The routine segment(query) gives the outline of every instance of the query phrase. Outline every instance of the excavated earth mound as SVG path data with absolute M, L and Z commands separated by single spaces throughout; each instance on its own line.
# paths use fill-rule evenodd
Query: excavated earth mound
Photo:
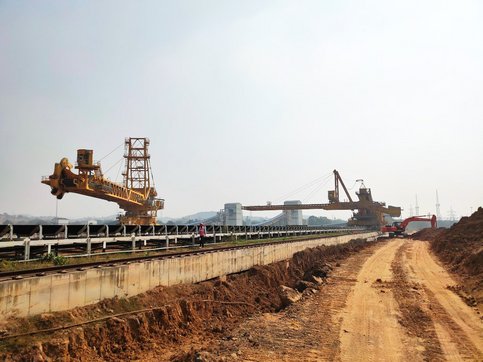
M 244 272 L 196 284 L 167 287 L 159 287 L 141 295 L 127 299 L 110 298 L 92 306 L 78 308 L 65 312 L 50 313 L 24 319 L 13 319 L 6 330 L 0 331 L 0 358 L 6 361 L 101 361 L 140 360 L 147 351 L 159 355 L 159 360 L 171 361 L 198 360 L 196 354 L 211 339 L 230 338 L 230 330 L 241 321 L 257 313 L 276 312 L 293 302 L 308 295 L 316 288 L 323 288 L 324 281 L 338 261 L 346 258 L 372 244 L 362 240 L 353 240 L 347 244 L 335 246 L 323 246 L 296 253 L 292 259 L 264 266 L 258 266 Z
M 438 228 L 436 229 L 426 228 L 421 230 L 420 230 L 415 233 L 411 235 L 411 238 L 419 240 L 429 241 L 433 241 L 443 234 L 447 229 L 445 228 Z
M 438 257 L 450 270 L 459 276 L 462 283 L 461 288 L 456 288 L 455 292 L 459 293 L 470 305 L 479 307 L 480 311 L 483 309 L 483 208 L 479 207 L 478 210 L 469 217 L 464 217 L 457 223 L 448 229 L 440 229 L 434 230 L 426 229 L 412 235 L 413 239 L 426 240 L 431 241 L 431 249 Z

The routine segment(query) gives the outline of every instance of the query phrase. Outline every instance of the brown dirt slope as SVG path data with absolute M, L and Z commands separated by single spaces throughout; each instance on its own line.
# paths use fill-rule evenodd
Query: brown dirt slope
M 479 207 L 478 210 L 469 217 L 464 217 L 449 229 L 439 229 L 435 230 L 425 229 L 413 235 L 413 239 L 426 240 L 431 241 L 431 249 L 438 257 L 450 270 L 459 276 L 463 286 L 456 292 L 461 292 L 468 303 L 474 306 L 478 305 L 483 306 L 483 208 Z
M 412 238 L 418 240 L 428 241 L 432 241 L 434 240 L 444 233 L 447 229 L 445 228 L 438 228 L 436 229 L 426 228 L 421 230 L 420 230 L 410 236 Z

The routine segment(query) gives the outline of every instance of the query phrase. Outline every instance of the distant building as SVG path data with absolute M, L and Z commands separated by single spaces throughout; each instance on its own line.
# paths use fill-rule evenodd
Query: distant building
M 69 223 L 69 219 L 65 218 L 56 217 L 58 218 L 54 218 L 54 224 L 61 225 L 68 225 Z
M 224 208 L 225 212 L 224 211 L 225 217 L 225 225 L 240 226 L 244 225 L 243 224 L 243 216 L 242 207 L 241 203 L 226 203 Z
M 302 210 L 285 210 L 284 212 L 286 220 L 286 225 L 303 225 L 303 219 Z M 284 205 L 300 205 L 303 203 L 299 200 L 290 200 L 284 202 Z

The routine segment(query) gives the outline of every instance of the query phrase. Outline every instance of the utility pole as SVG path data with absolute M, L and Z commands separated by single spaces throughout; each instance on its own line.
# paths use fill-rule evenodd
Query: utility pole
M 436 215 L 438 220 L 441 220 L 442 219 L 440 211 L 440 206 L 439 199 L 438 190 L 436 190 Z
M 449 218 L 451 221 L 455 221 L 456 219 L 455 212 L 452 207 L 453 206 L 450 206 L 449 217 Z
M 415 198 L 415 208 L 416 216 L 419 216 L 419 211 L 418 198 L 416 193 Z

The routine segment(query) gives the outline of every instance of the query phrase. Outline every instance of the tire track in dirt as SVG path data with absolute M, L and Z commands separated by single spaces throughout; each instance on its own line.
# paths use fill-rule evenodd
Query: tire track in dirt
M 428 242 L 410 240 L 405 252 L 410 278 L 417 283 L 421 283 L 430 306 L 430 314 L 436 328 L 436 333 L 447 360 L 461 360 L 465 359 L 478 360 L 483 360 L 483 323 L 476 313 L 447 287 L 457 285 L 449 274 L 439 265 L 435 261 L 430 255 Z
M 393 278 L 391 265 L 399 248 L 404 244 L 404 240 L 393 240 L 376 251 L 363 265 L 357 277 L 357 282 L 347 300 L 347 306 L 340 316 L 342 323 L 340 338 L 341 345 L 340 352 L 341 361 L 385 361 L 418 360 L 422 359 L 420 348 L 410 348 L 418 345 L 417 338 L 408 336 L 399 323 L 398 317 L 399 313 L 398 305 L 390 288 Z
M 391 266 L 394 276 L 394 281 L 392 285 L 392 289 L 400 311 L 400 317 L 399 321 L 409 335 L 417 337 L 417 347 L 421 352 L 421 357 L 426 361 L 445 361 L 444 354 L 437 332 L 436 328 L 431 317 L 431 304 L 423 286 L 420 284 L 409 280 L 407 269 L 408 269 L 407 252 L 410 246 L 407 242 L 399 248 L 396 254 Z
M 436 326 L 437 326 L 436 331 L 446 356 L 447 360 L 474 360 L 483 361 L 483 354 L 478 351 L 478 345 L 474 345 L 463 330 L 459 326 L 437 300 L 434 294 L 426 287 L 424 287 L 425 292 L 428 297 L 431 308 L 431 316 Z

